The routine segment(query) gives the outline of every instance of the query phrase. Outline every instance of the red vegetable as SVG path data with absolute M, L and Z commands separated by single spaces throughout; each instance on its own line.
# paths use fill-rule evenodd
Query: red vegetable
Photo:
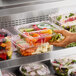
M 41 30 L 40 27 L 39 29 L 37 25 L 33 25 L 34 30 Z
M 69 22 L 76 20 L 76 17 L 72 17 L 70 18 L 64 21 L 66 22 L 64 23 Z
M 41 39 L 40 37 L 37 41 L 37 43 L 44 43 L 45 39 L 43 36 Z
M 44 30 L 48 28 L 46 28 L 41 29 Z
M 23 32 L 23 34 L 26 34 L 24 35 L 29 36 L 29 33 L 27 32 Z
M 6 53 L 1 53 L 0 55 L 0 59 L 1 58 L 5 60 L 7 59 L 7 57 Z

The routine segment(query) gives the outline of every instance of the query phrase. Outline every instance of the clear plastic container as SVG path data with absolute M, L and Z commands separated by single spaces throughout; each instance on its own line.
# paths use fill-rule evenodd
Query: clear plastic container
M 44 22 L 46 21 L 41 21 L 43 22 L 38 22 L 26 24 L 25 25 L 17 26 L 15 28 L 18 33 L 19 33 L 21 38 L 22 38 L 30 44 L 33 44 L 34 46 L 41 45 L 39 44 L 44 43 L 49 42 L 49 41 L 54 34 L 53 30 L 58 29 L 62 29 L 60 28 L 56 25 L 54 26 L 55 25 L 50 25 L 52 24 L 48 21 Z M 33 28 L 33 29 L 35 28 L 38 30 L 34 30 L 28 31 L 29 30 L 30 30 L 30 28 Z M 34 26 L 34 28 L 32 27 Z M 27 30 L 25 29 L 29 29 Z M 37 28 L 38 28 L 39 29 L 37 29 Z
M 50 15 L 49 17 L 51 22 L 55 23 L 57 25 L 61 26 L 62 28 L 72 32 L 76 32 L 76 12 L 72 12 L 74 13 L 71 12 L 70 13 L 58 14 Z
M 59 28 L 56 24 L 55 26 L 48 21 L 43 21 L 39 22 L 29 23 L 28 24 L 17 26 L 14 27 L 16 31 L 20 34 L 22 34 L 24 31 L 29 32 L 42 30 L 47 29 L 54 29 L 52 30 L 56 29 L 60 29 Z
M 2 72 L 2 76 L 16 76 L 16 75 L 12 73 L 5 70 L 0 71 Z
M 6 60 L 11 58 L 12 54 L 12 44 L 9 38 L 8 37 L 0 39 L 0 60 Z
M 41 63 L 33 63 L 29 64 L 21 65 L 19 69 L 22 74 L 22 75 L 31 76 L 50 76 L 50 72 L 48 68 L 45 64 Z
M 18 49 L 18 51 L 21 55 L 26 56 L 33 55 L 34 54 L 45 53 L 51 51 L 53 49 L 53 45 L 48 44 L 50 43 L 46 43 L 36 46 L 34 46 L 29 44 L 25 41 L 23 39 L 19 39 L 21 38 L 17 35 L 16 35 L 11 38 L 11 39 L 14 44 L 14 46 L 15 44 Z
M 57 75 L 62 76 L 71 76 L 69 75 L 73 70 L 74 69 L 76 68 L 76 55 L 69 55 L 71 56 L 67 56 L 61 57 L 51 60 L 52 65 L 54 70 Z
M 50 42 L 48 41 L 51 40 L 52 36 L 53 36 L 52 31 L 51 29 L 47 29 L 45 30 L 37 31 L 31 32 L 27 33 L 29 32 L 24 32 L 23 35 L 25 36 L 24 40 L 26 40 L 29 44 L 33 43 L 34 46 L 40 45 L 42 43 Z
M 12 44 L 10 39 L 11 35 L 11 34 L 8 30 L 2 29 L 0 29 L 0 62 L 2 60 L 6 60 L 11 58 L 12 54 Z

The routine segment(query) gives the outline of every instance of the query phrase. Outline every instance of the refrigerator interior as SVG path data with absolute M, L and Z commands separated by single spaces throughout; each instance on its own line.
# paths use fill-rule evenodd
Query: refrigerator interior
M 23 1 L 22 5 L 21 4 L 20 6 L 21 2 L 16 4 L 16 3 L 12 5 L 7 4 L 11 2 L 7 1 L 9 2 L 7 3 L 4 1 L 5 4 L 4 5 L 2 4 L 0 12 L 0 28 L 4 28 L 8 30 L 15 35 L 17 35 L 17 33 L 14 29 L 14 26 L 23 25 L 29 23 L 41 21 L 48 21 L 49 19 L 49 15 L 50 15 L 54 14 L 59 13 L 59 14 L 64 13 L 76 11 L 75 6 L 76 8 L 76 3 L 74 2 L 70 3 L 72 2 L 69 0 L 62 0 L 64 1 L 53 2 L 49 2 L 49 4 L 46 0 L 46 3 L 44 0 L 44 4 L 42 1 L 43 4 L 36 2 L 38 3 L 33 2 L 30 6 L 30 4 L 23 4 L 23 3 L 27 3 Z M 60 56 L 60 57 L 65 56 L 71 55 L 76 53 L 75 51 L 76 47 L 69 48 L 65 48 L 57 47 L 54 46 L 53 51 L 49 52 L 50 53 L 45 53 L 37 55 L 30 56 L 24 57 L 20 55 L 15 51 L 13 53 L 12 59 L 7 60 L 3 61 L 0 62 L 0 69 L 5 69 L 10 71 L 14 73 L 18 76 L 20 75 L 18 75 L 19 73 L 19 66 L 23 64 L 26 64 L 34 62 L 42 62 L 46 64 L 49 68 L 51 71 L 52 76 L 54 73 L 53 69 L 52 68 L 51 64 L 49 60 L 52 59 L 53 59 Z M 74 50 L 74 51 L 71 50 L 75 49 Z M 52 0 L 48 0 L 50 1 Z M 19 6 L 21 7 L 18 7 Z

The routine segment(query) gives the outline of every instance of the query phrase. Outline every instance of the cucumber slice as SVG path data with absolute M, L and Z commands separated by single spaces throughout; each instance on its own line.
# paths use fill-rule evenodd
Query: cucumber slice
M 40 28 L 50 28 L 50 25 L 46 24 L 38 24 L 37 26 Z
M 34 31 L 34 28 L 29 28 L 27 29 L 23 28 L 25 29 L 20 29 L 20 32 L 25 32 L 23 31 L 29 32 Z

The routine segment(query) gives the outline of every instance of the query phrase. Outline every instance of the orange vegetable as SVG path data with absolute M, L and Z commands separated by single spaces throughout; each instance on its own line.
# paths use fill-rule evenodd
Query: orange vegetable
M 2 47 L 6 47 L 6 44 L 4 43 L 1 44 Z
M 6 43 L 6 48 L 7 50 L 11 48 L 12 45 L 10 41 L 9 41 L 7 42 Z
M 39 37 L 40 35 L 36 33 L 35 33 L 31 36 L 35 37 Z
M 38 40 L 34 38 L 33 39 L 27 38 L 26 38 L 25 37 L 25 41 L 31 45 L 32 45 Z
M 36 47 L 31 47 L 33 48 L 29 48 L 24 50 L 20 49 L 20 51 L 23 56 L 27 56 L 32 55 L 33 52 L 36 52 L 34 51 L 38 48 Z

